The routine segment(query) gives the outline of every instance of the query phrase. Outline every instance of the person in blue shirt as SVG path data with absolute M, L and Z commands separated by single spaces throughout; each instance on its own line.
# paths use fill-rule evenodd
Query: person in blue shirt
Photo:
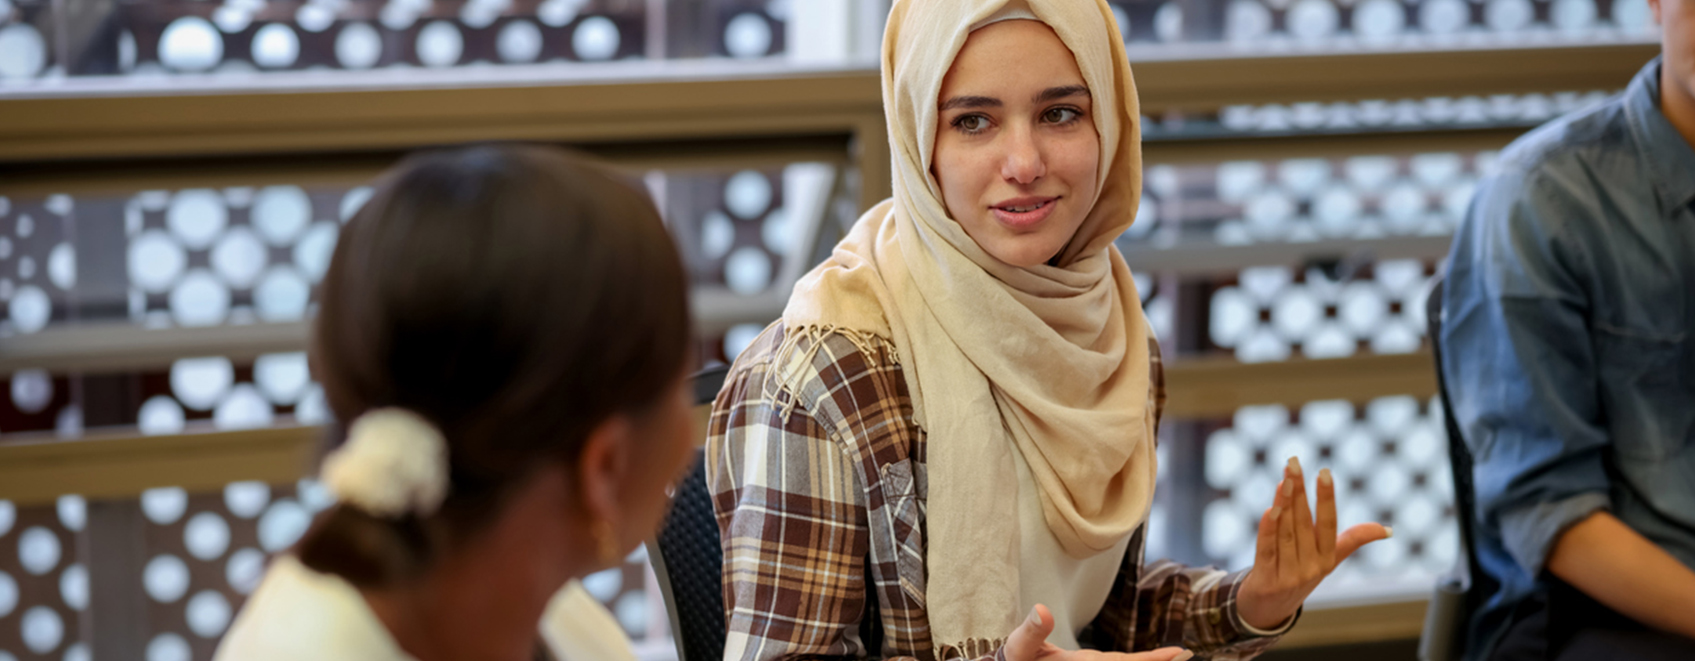
M 1477 554 L 1489 578 L 1500 585 L 1471 620 L 1466 659 L 1695 658 L 1695 335 L 1695 57 L 1695 0 L 1650 0 L 1662 28 L 1662 55 L 1644 66 L 1621 95 L 1533 130 L 1501 153 L 1498 173 L 1482 187 L 1453 243 L 1443 302 L 1442 367 L 1457 422 L 1475 459 Z

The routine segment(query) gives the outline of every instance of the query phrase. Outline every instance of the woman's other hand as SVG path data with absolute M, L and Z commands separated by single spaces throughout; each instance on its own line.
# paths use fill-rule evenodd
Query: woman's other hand
M 1054 628 L 1054 621 L 1046 606 L 1038 604 L 1034 607 L 1029 616 L 1007 639 L 1002 650 L 1007 661 L 1186 661 L 1194 655 L 1179 647 L 1168 647 L 1142 653 L 1119 653 L 1088 650 L 1065 650 L 1047 642 L 1047 638 Z
M 1321 470 L 1317 480 L 1317 523 L 1309 509 L 1303 474 L 1298 459 L 1290 458 L 1273 504 L 1262 516 L 1257 538 L 1257 551 L 1255 563 L 1238 594 L 1238 609 L 1243 622 L 1263 630 L 1276 629 L 1293 617 L 1308 595 L 1343 561 L 1365 544 L 1388 538 L 1392 529 L 1376 523 L 1358 524 L 1338 535 L 1333 479 L 1328 469 Z

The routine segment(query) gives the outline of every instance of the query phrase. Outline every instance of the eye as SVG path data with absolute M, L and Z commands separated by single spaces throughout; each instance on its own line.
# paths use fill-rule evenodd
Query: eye
M 954 119 L 951 123 L 955 129 L 968 134 L 972 134 L 980 132 L 988 128 L 988 122 L 987 118 L 981 115 L 969 114 Z
M 1075 108 L 1063 107 L 1058 107 L 1047 110 L 1043 115 L 1044 121 L 1053 124 L 1066 124 L 1075 121 L 1081 117 L 1081 112 Z

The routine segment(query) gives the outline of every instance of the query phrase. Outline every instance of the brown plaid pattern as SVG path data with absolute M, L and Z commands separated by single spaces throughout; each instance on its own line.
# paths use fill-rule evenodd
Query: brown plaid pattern
M 739 357 L 713 407 L 707 442 L 707 477 L 723 538 L 727 660 L 909 658 L 926 660 L 999 656 L 998 650 L 968 654 L 931 640 L 925 605 L 925 435 L 914 423 L 905 381 L 891 344 L 827 332 L 816 346 L 804 339 L 787 365 L 774 364 L 785 331 L 779 321 L 767 330 Z M 1207 659 L 1247 659 L 1269 648 L 1278 638 L 1252 636 L 1241 626 L 1234 599 L 1245 572 L 1230 574 L 1211 568 L 1189 568 L 1167 561 L 1142 564 L 1144 527 L 1135 533 L 1106 605 L 1078 640 L 1095 649 L 1137 651 L 1178 644 Z M 879 600 L 883 649 L 867 651 L 859 633 L 868 598 Z M 1151 337 L 1151 394 L 1157 415 L 1164 403 L 1163 372 L 1157 345 Z

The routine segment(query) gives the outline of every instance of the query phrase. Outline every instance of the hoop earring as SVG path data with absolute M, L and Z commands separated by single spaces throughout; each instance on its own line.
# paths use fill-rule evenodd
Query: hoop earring
M 593 536 L 598 547 L 600 566 L 609 567 L 618 564 L 620 557 L 616 537 L 609 522 L 601 519 L 595 523 L 593 529 Z

